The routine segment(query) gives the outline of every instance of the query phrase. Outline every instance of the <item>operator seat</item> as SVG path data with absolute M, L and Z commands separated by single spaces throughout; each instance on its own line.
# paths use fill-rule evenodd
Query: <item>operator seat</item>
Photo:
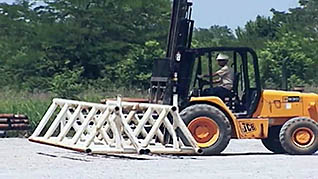
M 224 93 L 222 97 L 220 97 L 223 102 L 228 106 L 233 106 L 235 101 L 236 102 L 239 98 L 238 97 L 238 92 L 237 94 L 238 89 L 238 85 L 240 74 L 241 73 L 238 73 L 234 74 L 233 84 L 232 88 L 228 93 Z M 209 88 L 203 90 L 205 91 L 202 96 L 212 96 L 205 90 L 211 89 Z M 231 110 L 231 107 L 230 108 Z
M 233 86 L 231 91 L 232 97 L 238 97 L 238 87 L 240 75 L 240 73 L 236 73 L 235 75 L 234 73 Z
M 238 92 L 238 87 L 239 83 L 240 73 L 235 73 L 234 76 L 233 82 L 233 86 L 231 91 L 230 96 L 226 96 L 226 98 L 224 100 L 225 104 L 232 110 L 233 110 L 237 109 L 240 103 L 239 101 Z

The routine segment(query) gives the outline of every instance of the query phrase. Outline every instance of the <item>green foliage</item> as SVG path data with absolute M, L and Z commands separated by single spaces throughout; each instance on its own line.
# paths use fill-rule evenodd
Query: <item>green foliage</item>
M 169 21 L 171 2 L 167 0 L 138 0 L 134 1 L 126 0 L 119 1 L 113 0 L 61 0 L 45 1 L 47 5 L 33 7 L 33 4 L 28 1 L 21 0 L 12 5 L 0 3 L 0 82 L 16 90 L 26 90 L 32 92 L 53 92 L 56 96 L 67 97 L 76 97 L 84 88 L 110 88 L 114 89 L 125 86 L 144 89 L 148 87 L 148 81 L 151 74 L 152 60 L 163 55 Z M 280 12 L 273 9 L 273 18 L 257 16 L 256 20 L 247 22 L 245 26 L 236 29 L 235 34 L 226 26 L 212 25 L 209 29 L 199 28 L 195 29 L 193 47 L 230 46 L 248 46 L 257 50 L 261 56 L 262 73 L 266 86 L 279 87 L 282 79 L 282 61 L 288 57 L 290 61 L 287 68 L 290 85 L 318 83 L 318 79 L 309 76 L 307 72 L 318 76 L 318 72 L 314 70 L 318 65 L 317 53 L 318 49 L 317 19 L 318 15 L 317 9 L 318 5 L 317 1 L 311 0 L 300 0 L 301 7 L 291 9 L 287 12 Z M 299 74 L 300 70 L 305 70 L 305 74 Z M 304 59 L 303 63 L 295 59 Z
M 17 1 L 15 5 L 0 4 L 0 62 L 1 80 L 4 85 L 17 90 L 21 89 L 33 92 L 40 91 L 50 91 L 61 97 L 75 97 L 83 87 L 104 87 L 143 86 L 145 82 L 140 82 L 149 78 L 149 67 L 144 65 L 151 65 L 151 57 L 155 52 L 143 48 L 146 42 L 156 41 L 162 45 L 154 48 L 162 49 L 165 43 L 169 22 L 170 0 L 159 0 L 155 3 L 150 0 L 123 1 L 109 0 L 71 0 L 67 1 L 55 0 L 53 1 L 44 1 L 48 4 L 31 8 L 33 4 L 28 1 Z M 123 71 L 129 79 L 128 81 L 118 79 L 123 76 L 117 71 Z M 120 67 L 124 65 L 135 69 L 131 75 L 130 70 Z M 144 66 L 138 67 L 137 63 Z M 11 81 L 14 83 L 5 83 Z
M 309 86 L 313 85 L 317 85 L 318 80 L 317 76 L 318 74 L 316 69 L 318 66 L 317 52 L 318 48 L 318 43 L 317 39 L 318 35 L 317 28 L 317 22 L 313 19 L 317 19 L 318 15 L 317 6 L 318 8 L 318 2 L 313 0 L 299 0 L 301 7 L 290 9 L 290 13 L 275 11 L 277 10 L 272 9 L 273 15 L 272 22 L 278 27 L 276 31 L 276 38 L 265 43 L 267 48 L 260 50 L 262 58 L 262 75 L 266 80 L 267 86 L 278 87 L 280 83 L 282 75 L 282 66 L 284 65 L 283 61 L 286 60 L 286 67 L 289 87 L 301 85 Z
M 264 47 L 264 43 L 268 40 L 274 40 L 276 36 L 276 33 L 278 29 L 278 26 L 269 18 L 258 16 L 257 16 L 256 20 L 247 22 L 243 29 L 239 27 L 235 30 L 235 33 L 241 45 L 246 46 L 247 46 L 258 49 Z
M 223 46 L 231 46 L 231 45 L 235 39 L 235 37 L 231 30 L 231 29 L 226 26 L 222 26 L 215 25 L 213 26 L 212 26 L 208 29 L 202 28 L 198 28 L 194 30 L 194 33 L 195 47 L 204 47 Z
M 50 91 L 51 91 L 57 96 L 63 98 L 76 98 L 76 95 L 83 91 L 83 86 L 81 83 L 81 75 L 83 72 L 83 68 L 71 71 L 67 71 L 67 69 L 65 72 L 54 75 L 53 79 L 50 82 L 51 87 Z
M 122 84 L 125 84 L 129 86 L 134 86 L 138 88 L 145 89 L 149 88 L 149 83 L 151 75 L 152 69 L 152 64 L 154 59 L 160 57 L 164 55 L 164 51 L 160 48 L 160 44 L 156 41 L 148 41 L 142 46 L 135 46 L 126 57 L 126 58 L 117 65 L 114 70 L 119 82 Z
M 301 44 L 307 40 L 296 35 L 286 33 L 286 34 L 276 41 L 270 41 L 266 43 L 266 48 L 260 51 L 260 61 L 262 77 L 264 79 L 263 83 L 264 87 L 277 88 L 281 87 L 281 83 L 283 79 L 283 66 L 286 70 L 288 80 L 290 87 L 294 87 L 300 85 L 309 84 L 313 84 L 313 77 L 312 75 L 314 71 L 313 64 L 314 66 L 314 61 L 304 53 L 304 51 Z
M 279 25 L 281 30 L 284 30 L 284 32 L 291 31 L 300 35 L 300 34 L 305 37 L 316 37 L 318 36 L 317 32 L 317 28 L 318 22 L 316 21 L 318 14 L 317 7 L 318 9 L 318 1 L 314 0 L 299 0 L 299 2 L 301 6 L 297 8 L 290 9 L 290 13 L 276 11 L 275 9 L 270 10 L 272 11 L 274 15 L 273 20 L 275 23 Z

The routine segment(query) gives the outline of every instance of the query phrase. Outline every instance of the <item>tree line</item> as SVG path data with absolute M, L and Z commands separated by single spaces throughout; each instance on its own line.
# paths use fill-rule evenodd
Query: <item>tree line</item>
M 0 3 L 0 80 L 2 89 L 10 89 L 34 92 L 52 92 L 62 97 L 68 97 L 78 94 L 84 89 L 92 88 L 101 90 L 120 87 L 142 89 L 148 88 L 153 58 L 164 57 L 164 54 L 170 20 L 171 4 L 170 0 L 78 0 L 53 0 L 36 3 L 32 1 L 19 0 L 12 4 Z M 287 69 L 287 76 L 290 88 L 297 85 L 316 86 L 318 73 L 316 69 L 318 63 L 317 54 L 317 33 L 318 2 L 311 0 L 299 0 L 300 6 L 292 9 L 288 12 L 279 12 L 272 8 L 273 18 L 258 16 L 255 20 L 247 22 L 245 26 L 237 28 L 233 31 L 226 26 L 220 26 L 214 25 L 209 28 L 195 28 L 193 46 L 198 47 L 225 46 L 246 46 L 254 48 L 259 55 L 261 72 L 263 86 L 271 88 L 281 88 L 282 66 Z
M 208 29 L 196 29 L 195 35 L 199 46 L 244 46 L 251 47 L 256 50 L 258 55 L 263 87 L 267 88 L 280 89 L 284 88 L 282 82 L 284 74 L 283 73 L 285 68 L 288 87 L 290 89 L 297 86 L 311 87 L 311 89 L 316 89 L 318 82 L 318 72 L 316 69 L 318 66 L 317 47 L 318 49 L 318 20 L 318 2 L 314 0 L 299 0 L 299 7 L 289 9 L 289 12 L 282 12 L 271 9 L 274 17 L 266 17 L 258 16 L 255 20 L 247 22 L 244 27 L 238 27 L 234 32 L 226 26 L 212 26 Z

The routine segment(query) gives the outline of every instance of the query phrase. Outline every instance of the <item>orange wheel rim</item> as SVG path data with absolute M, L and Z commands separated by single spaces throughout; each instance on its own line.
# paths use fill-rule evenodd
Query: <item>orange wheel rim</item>
M 296 146 L 305 147 L 310 146 L 314 141 L 315 138 L 314 135 L 313 131 L 311 129 L 304 127 L 303 128 L 299 128 L 294 131 L 293 134 L 292 141 L 293 139 L 294 144 L 298 145 Z
M 216 142 L 219 137 L 219 127 L 216 122 L 211 119 L 212 118 L 204 117 L 199 117 L 197 118 L 196 118 L 189 123 L 188 128 L 195 139 L 198 143 L 198 146 L 201 147 L 208 147 L 212 145 Z

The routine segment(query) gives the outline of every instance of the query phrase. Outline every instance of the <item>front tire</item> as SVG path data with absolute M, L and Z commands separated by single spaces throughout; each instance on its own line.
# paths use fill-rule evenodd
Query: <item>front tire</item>
M 301 117 L 299 117 L 291 119 L 284 124 L 280 132 L 280 139 L 282 146 L 285 150 L 288 153 L 294 155 L 309 155 L 315 153 L 318 149 L 318 123 L 310 119 Z
M 232 129 L 229 121 L 222 111 L 215 107 L 210 105 L 204 104 L 197 104 L 188 107 L 181 112 L 181 117 L 187 126 L 195 140 L 197 141 L 198 145 L 202 150 L 204 155 L 213 155 L 221 153 L 227 146 L 229 142 L 231 137 Z

